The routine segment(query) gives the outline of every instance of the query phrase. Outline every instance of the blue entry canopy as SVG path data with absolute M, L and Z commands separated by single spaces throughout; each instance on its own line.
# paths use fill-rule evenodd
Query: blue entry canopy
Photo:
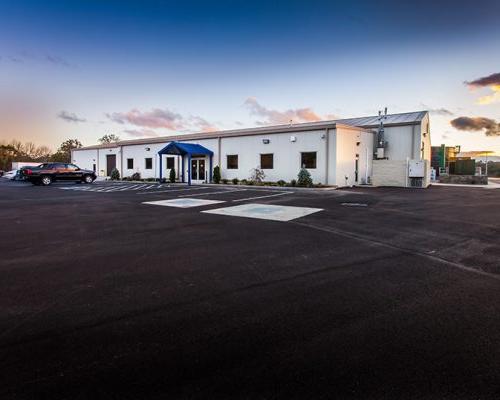
M 213 152 L 205 147 L 201 145 L 197 144 L 177 142 L 173 141 L 163 148 L 158 152 L 159 158 L 159 165 L 160 169 L 159 174 L 161 181 L 163 172 L 162 167 L 162 155 L 166 154 L 182 156 L 182 182 L 185 182 L 184 171 L 184 156 L 188 156 L 188 184 L 191 185 L 191 157 L 196 156 L 209 156 L 209 180 L 211 183 L 212 177 Z
M 172 142 L 158 152 L 159 155 L 165 154 L 178 155 L 189 155 L 193 156 L 200 155 L 206 155 L 213 156 L 213 152 L 201 145 L 197 144 L 177 142 Z

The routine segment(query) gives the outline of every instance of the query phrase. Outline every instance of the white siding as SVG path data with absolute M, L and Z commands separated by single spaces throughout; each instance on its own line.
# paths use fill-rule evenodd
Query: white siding
M 83 169 L 93 170 L 94 163 L 96 166 L 96 174 L 99 170 L 98 159 L 98 150 L 91 149 L 89 150 L 73 150 L 72 155 L 72 162 L 78 166 Z
M 307 169 L 310 173 L 314 183 L 325 183 L 326 147 L 325 129 L 316 131 L 297 132 L 277 134 L 222 138 L 221 146 L 222 177 L 229 179 L 248 179 L 253 168 L 260 167 L 260 154 L 273 153 L 274 168 L 264 170 L 266 181 L 273 181 L 284 180 L 288 182 L 297 178 L 301 165 L 301 152 L 316 152 L 316 169 Z M 238 154 L 238 169 L 227 169 L 227 155 L 235 155 Z M 264 144 L 262 140 L 269 140 L 269 144 Z M 290 141 L 292 136 L 296 138 L 295 142 Z
M 373 156 L 374 134 L 361 130 L 356 130 L 337 127 L 336 138 L 335 159 L 335 182 L 329 182 L 338 186 L 351 186 L 357 184 L 366 183 L 371 176 L 371 169 Z M 355 180 L 356 154 L 358 154 L 358 181 Z

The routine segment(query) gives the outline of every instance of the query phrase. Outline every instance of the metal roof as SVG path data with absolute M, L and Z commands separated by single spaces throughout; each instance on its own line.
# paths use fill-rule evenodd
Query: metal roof
M 89 146 L 74 150 L 80 150 L 110 148 L 114 148 L 119 146 L 149 144 L 164 143 L 175 141 L 197 140 L 224 137 L 231 137 L 292 132 L 320 130 L 329 128 L 334 129 L 337 125 L 347 129 L 352 129 L 355 127 L 367 129 L 379 126 L 378 116 L 370 116 L 368 117 L 352 118 L 333 120 L 328 120 L 311 122 L 269 126 L 210 132 L 201 132 L 189 134 L 126 140 L 119 141 L 114 143 Z M 395 114 L 388 114 L 384 122 L 384 126 L 399 125 L 412 125 L 420 123 L 428 111 L 420 111 L 414 112 Z
M 400 125 L 413 124 L 421 122 L 424 117 L 427 113 L 427 111 L 420 111 L 418 112 L 414 112 L 395 114 L 388 114 L 386 119 L 384 119 L 384 125 Z M 336 122 L 355 126 L 364 127 L 375 127 L 379 125 L 379 116 L 378 115 L 374 116 L 342 119 L 336 120 Z

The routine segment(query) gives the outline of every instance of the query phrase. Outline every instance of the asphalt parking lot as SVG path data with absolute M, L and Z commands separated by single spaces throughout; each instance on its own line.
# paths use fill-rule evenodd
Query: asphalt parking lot
M 0 399 L 303 399 L 499 399 L 500 389 L 500 191 L 439 186 L 423 190 L 375 188 L 323 191 L 287 190 L 225 186 L 193 187 L 150 184 L 56 184 L 48 188 L 0 181 Z

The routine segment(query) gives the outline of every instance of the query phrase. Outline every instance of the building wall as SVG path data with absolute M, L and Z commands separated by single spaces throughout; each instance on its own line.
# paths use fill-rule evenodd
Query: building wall
M 221 139 L 221 164 L 222 178 L 231 179 L 235 178 L 242 179 L 249 179 L 253 168 L 260 168 L 260 154 L 273 153 L 273 169 L 264 169 L 265 181 L 277 181 L 281 179 L 289 182 L 293 179 L 296 179 L 301 167 L 301 152 L 316 152 L 316 168 L 309 170 L 314 183 L 325 183 L 326 173 L 326 130 L 322 130 L 265 135 L 234 137 L 226 137 Z M 235 155 L 238 154 L 238 169 L 227 169 L 227 155 Z M 295 142 L 290 141 L 292 136 L 296 138 Z M 269 144 L 264 144 L 263 140 L 269 140 Z M 330 135 L 334 135 L 334 130 L 331 130 Z
M 385 139 L 387 142 L 387 146 L 385 152 L 385 156 L 390 160 L 405 160 L 408 158 L 414 158 L 415 148 L 419 142 L 420 133 L 419 129 L 416 129 L 414 125 L 407 125 L 405 126 L 401 126 L 385 127 L 384 130 Z
M 407 160 L 381 160 L 373 160 L 373 177 L 372 181 L 374 186 L 388 186 L 407 187 Z
M 92 170 L 95 163 L 96 169 L 96 174 L 99 175 L 99 171 L 100 167 L 98 164 L 98 150 L 91 149 L 89 150 L 73 150 L 72 155 L 72 162 L 79 166 L 80 168 L 85 169 Z
M 337 133 L 335 150 L 332 154 L 336 155 L 334 161 L 335 173 L 335 183 L 329 182 L 338 186 L 352 186 L 358 184 L 366 183 L 371 180 L 372 170 L 372 165 L 375 135 L 372 133 L 361 130 L 348 129 L 341 127 L 337 127 Z M 356 182 L 356 158 L 358 161 L 358 178 Z

